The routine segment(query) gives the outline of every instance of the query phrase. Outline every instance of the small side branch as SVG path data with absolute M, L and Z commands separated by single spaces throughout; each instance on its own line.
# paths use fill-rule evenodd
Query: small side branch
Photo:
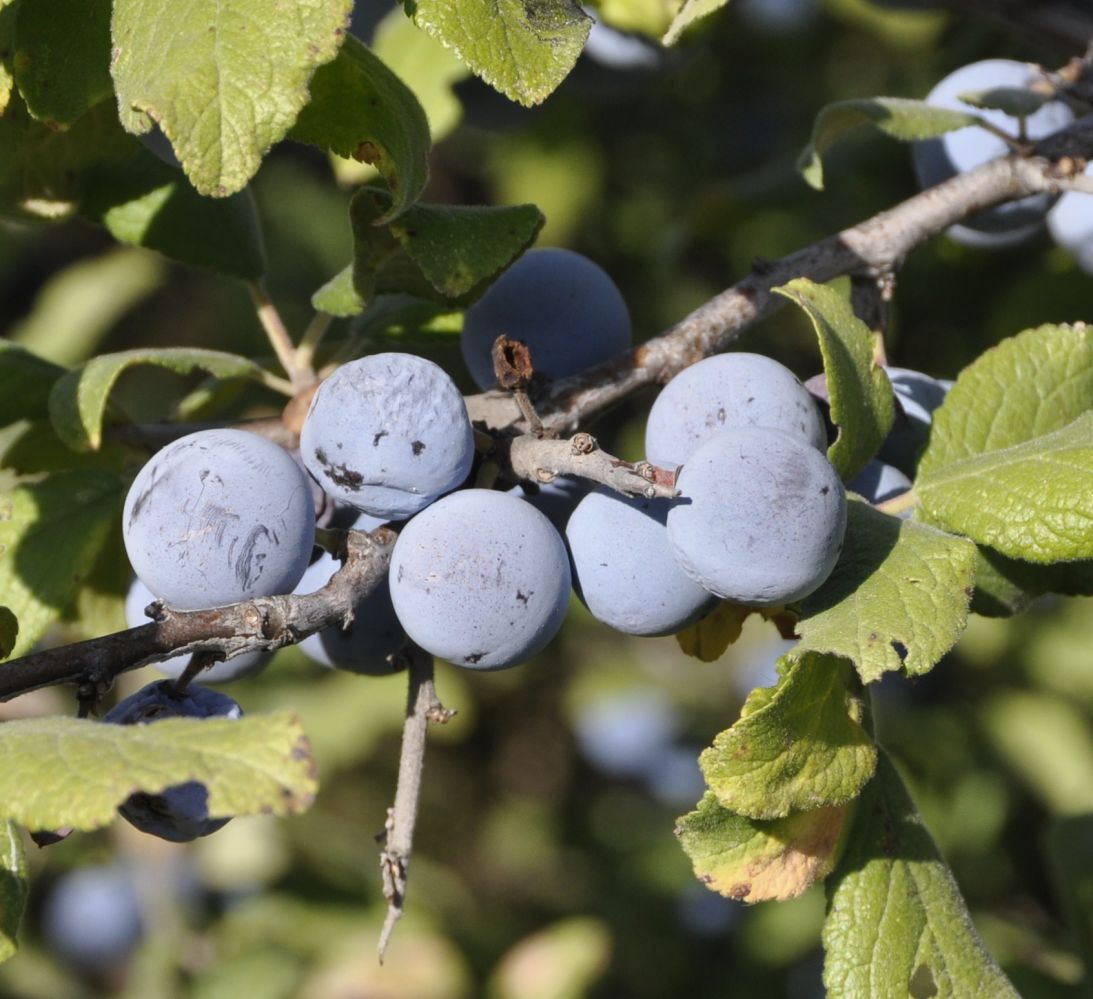
M 278 310 L 269 296 L 262 282 L 257 280 L 248 282 L 247 286 L 259 321 L 265 332 L 279 362 L 289 376 L 293 389 L 298 390 L 306 387 L 316 379 L 309 365 L 301 365 L 291 338 Z
M 424 762 L 427 728 L 430 723 L 446 723 L 456 712 L 444 708 L 435 692 L 433 659 L 429 654 L 413 646 L 409 651 L 409 687 L 406 716 L 403 731 L 397 787 L 393 807 L 389 809 L 384 831 L 379 838 L 383 844 L 380 860 L 384 896 L 388 903 L 388 910 L 378 943 L 378 953 L 381 964 L 395 925 L 402 916 L 419 802 Z
M 177 611 L 161 606 L 156 622 L 102 637 L 36 653 L 0 665 L 0 702 L 35 689 L 62 683 L 76 683 L 81 691 L 104 693 L 120 673 L 184 653 L 209 653 L 216 659 L 227 659 L 251 651 L 270 651 L 293 643 L 322 628 L 341 624 L 352 617 L 353 608 L 379 584 L 386 574 L 396 534 L 386 527 L 371 533 L 347 532 L 344 564 L 325 586 L 313 594 L 264 597 L 207 610 Z
M 522 435 L 508 441 L 507 460 L 512 474 L 515 478 L 543 484 L 550 482 L 560 475 L 581 477 L 606 486 L 624 494 L 654 498 L 673 498 L 676 494 L 676 473 L 674 469 L 660 468 L 646 461 L 634 463 L 624 461 L 602 450 L 592 435 L 581 432 L 566 440 L 540 439 L 532 434 Z

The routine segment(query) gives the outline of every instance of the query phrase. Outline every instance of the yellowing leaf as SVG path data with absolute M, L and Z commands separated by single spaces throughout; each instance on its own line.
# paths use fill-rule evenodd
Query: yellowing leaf
M 716 661 L 741 634 L 744 621 L 754 609 L 722 600 L 710 613 L 694 624 L 677 633 L 676 638 L 681 650 L 687 655 L 708 663 Z
M 736 814 L 721 806 L 712 792 L 707 792 L 695 810 L 679 820 L 675 831 L 693 864 L 696 877 L 711 889 L 728 897 L 748 902 L 789 899 L 801 894 L 833 868 L 849 806 L 831 806 L 772 820 L 753 820 Z

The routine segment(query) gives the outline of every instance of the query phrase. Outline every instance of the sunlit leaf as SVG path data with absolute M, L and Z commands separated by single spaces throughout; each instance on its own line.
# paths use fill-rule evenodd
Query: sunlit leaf
M 911 676 L 928 672 L 954 644 L 966 625 L 974 568 L 975 546 L 966 540 L 928 526 L 892 517 L 854 499 L 848 505 L 848 525 L 837 568 L 821 587 L 801 602 L 798 628 L 802 648 L 839 654 L 854 662 L 864 682 L 878 680 L 885 672 L 902 669 Z
M 707 792 L 695 810 L 678 820 L 675 832 L 693 865 L 696 877 L 709 888 L 731 898 L 748 902 L 789 899 L 798 896 L 829 873 L 834 866 L 849 806 L 830 806 L 771 820 L 755 820 L 738 815 L 721 806 L 712 792 Z
M 22 840 L 19 831 L 12 822 L 0 820 L 0 964 L 15 954 L 17 947 L 17 934 L 28 894 L 28 872 Z
M 0 603 L 17 617 L 20 629 L 12 653 L 18 657 L 29 651 L 48 626 L 71 603 L 120 514 L 124 483 L 113 473 L 94 470 L 63 472 L 41 481 L 18 486 L 7 493 L 0 493 Z
M 850 480 L 868 463 L 888 434 L 894 418 L 893 391 L 883 368 L 874 361 L 874 336 L 865 323 L 855 316 L 849 302 L 830 286 L 817 284 L 805 278 L 799 278 L 774 291 L 799 305 L 811 319 L 820 343 L 829 398 L 831 419 L 839 429 L 838 437 L 828 450 L 828 457 L 844 481 Z
M 470 0 L 454 5 L 445 0 L 415 0 L 407 6 L 416 24 L 451 49 L 477 75 L 509 98 L 527 106 L 540 103 L 557 87 L 573 67 L 584 46 L 592 21 L 573 0 Z
M 335 57 L 342 43 L 352 0 L 283 0 L 275 4 L 246 0 L 226 5 L 217 0 L 149 5 L 141 0 L 114 0 L 112 21 L 113 57 L 111 66 L 122 122 L 127 130 L 140 135 L 158 123 L 199 193 L 222 197 L 241 190 L 257 170 L 265 151 L 285 136 L 309 98 L 308 88 L 315 70 Z
M 74 450 L 95 450 L 101 445 L 103 419 L 112 388 L 120 376 L 132 366 L 151 365 L 183 374 L 199 369 L 221 378 L 249 378 L 260 380 L 263 370 L 249 359 L 217 351 L 197 348 L 166 348 L 162 349 L 135 349 L 114 354 L 100 355 L 81 367 L 69 372 L 54 384 L 49 401 L 50 416 L 59 436 Z
M 116 808 L 137 790 L 153 794 L 178 784 L 196 780 L 207 788 L 209 817 L 263 813 L 292 814 L 310 807 L 316 788 L 314 763 L 306 737 L 293 711 L 283 710 L 267 715 L 253 715 L 238 719 L 171 718 L 141 725 L 117 725 L 66 717 L 19 719 L 0 724 L 0 815 L 31 828 L 95 829 L 111 823 Z
M 707 783 L 722 807 L 754 819 L 773 819 L 829 805 L 842 805 L 856 796 L 874 771 L 876 752 L 872 739 L 862 726 L 863 704 L 853 691 L 852 664 L 838 657 L 809 653 L 799 656 L 794 651 L 783 660 L 787 665 L 776 688 L 765 697 L 764 702 L 715 738 L 713 744 L 698 759 Z
M 857 999 L 862 996 L 986 996 L 1015 999 L 1018 994 L 986 950 L 974 928 L 958 888 L 909 797 L 897 772 L 882 752 L 875 776 L 861 796 L 838 868 L 828 882 L 829 906 L 823 933 L 825 954 L 824 983 L 832 999 Z

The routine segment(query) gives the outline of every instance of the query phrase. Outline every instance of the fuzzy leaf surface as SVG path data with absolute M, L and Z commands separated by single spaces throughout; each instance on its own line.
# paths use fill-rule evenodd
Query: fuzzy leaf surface
M 991 451 L 1001 450 L 1063 428 L 1093 408 L 1093 327 L 1085 324 L 1068 325 L 1047 325 L 1024 331 L 999 343 L 962 371 L 940 407 L 934 414 L 930 438 L 918 469 L 919 476 L 928 477 L 956 461 Z
M 801 648 L 838 654 L 854 662 L 864 683 L 875 681 L 888 671 L 902 669 L 911 676 L 928 672 L 952 646 L 965 628 L 975 565 L 975 544 L 929 526 L 892 517 L 854 499 L 848 505 L 848 523 L 842 552 L 836 568 L 823 586 L 802 601 L 798 632 L 802 639 Z
M 328 150 L 342 156 L 373 164 L 387 183 L 392 199 L 386 220 L 395 216 L 417 200 L 428 178 L 429 123 L 413 92 L 375 55 L 360 41 L 350 35 L 335 59 L 317 71 L 311 83 L 311 98 L 289 134 L 289 138 Z
M 863 708 L 860 699 L 851 692 L 852 664 L 836 656 L 808 653 L 798 657 L 795 651 L 782 659 L 786 667 L 777 686 L 765 702 L 715 738 L 713 745 L 701 753 L 699 763 L 707 783 L 722 807 L 752 819 L 779 819 L 795 812 L 843 804 L 856 796 L 874 771 L 876 750 L 872 740 L 861 724 Z
M 118 378 L 129 368 L 140 365 L 153 365 L 185 375 L 198 368 L 218 378 L 261 378 L 262 369 L 249 359 L 222 352 L 198 348 L 168 348 L 164 349 L 135 349 L 96 357 L 83 366 L 69 372 L 54 384 L 49 401 L 50 416 L 58 435 L 73 451 L 97 450 L 102 442 L 102 425 L 111 391 Z
M 920 475 L 915 486 L 928 517 L 1007 556 L 1036 563 L 1049 563 L 1093 558 L 1093 410 L 1063 428 L 1022 443 L 959 460 Z
M 0 964 L 12 957 L 17 950 L 17 933 L 28 894 L 28 872 L 24 848 L 19 831 L 13 823 L 0 820 Z
M 694 810 L 678 820 L 675 831 L 687 856 L 691 859 L 696 877 L 710 889 L 728 897 L 747 902 L 788 899 L 798 896 L 833 869 L 849 806 L 830 806 L 771 820 L 755 820 L 737 814 L 723 807 L 713 792 L 707 792 Z
M 66 127 L 100 101 L 112 95 L 112 84 L 109 71 L 111 0 L 33 0 L 18 5 L 16 14 L 14 70 L 15 80 L 32 116 L 52 127 Z
M 310 806 L 317 786 L 310 746 L 296 715 L 288 709 L 234 720 L 170 718 L 148 724 L 117 725 L 60 716 L 13 720 L 0 726 L 0 814 L 30 828 L 96 829 L 112 822 L 116 808 L 137 790 L 155 794 L 177 784 L 196 780 L 207 788 L 209 815 L 218 817 L 257 813 L 285 815 L 304 811 Z
M 872 125 L 889 136 L 904 141 L 911 141 L 932 138 L 963 127 L 979 123 L 980 119 L 975 114 L 931 106 L 923 101 L 900 98 L 879 97 L 834 102 L 822 108 L 815 120 L 811 140 L 799 156 L 797 166 L 809 185 L 820 191 L 824 185 L 822 157 L 849 132 L 863 125 Z
M 916 810 L 897 772 L 882 752 L 875 776 L 862 794 L 839 866 L 828 882 L 828 912 L 823 931 L 825 955 L 824 983 L 832 999 L 852 999 L 871 995 L 964 996 L 978 995 L 1016 999 L 1016 991 L 986 950 L 973 925 L 958 888 Z
M 592 21 L 573 0 L 467 0 L 455 6 L 446 0 L 415 0 L 406 6 L 417 25 L 451 49 L 476 75 L 509 98 L 526 106 L 541 103 L 561 82 L 573 67 L 585 44 Z
M 65 369 L 42 358 L 9 340 L 0 339 L 0 428 L 22 419 L 34 419 L 48 416 L 48 398 L 54 384 L 65 373 Z
M 414 205 L 389 224 L 381 224 L 390 204 L 386 192 L 366 187 L 354 197 L 349 211 L 355 240 L 351 293 L 341 273 L 316 293 L 316 306 L 343 316 L 361 309 L 381 293 L 405 293 L 436 299 L 454 299 L 470 294 L 514 261 L 534 240 L 543 224 L 543 216 L 533 204 L 501 207 Z
M 63 472 L 34 483 L 20 485 L 0 495 L 0 604 L 10 610 L 18 620 L 19 630 L 12 652 L 16 657 L 27 653 L 45 630 L 70 605 L 120 514 L 124 489 L 122 481 L 112 473 L 94 470 Z
M 868 463 L 888 434 L 894 418 L 893 392 L 884 369 L 874 361 L 874 338 L 872 332 L 854 313 L 849 303 L 832 287 L 815 283 L 805 278 L 799 278 L 774 291 L 801 307 L 812 321 L 819 340 L 829 396 L 831 419 L 839 429 L 838 437 L 828 450 L 828 457 L 844 481 L 851 479 Z
M 248 188 L 222 199 L 211 200 L 198 194 L 183 174 L 144 150 L 124 163 L 88 171 L 80 213 L 103 226 L 120 242 L 155 250 L 173 259 L 244 280 L 256 279 L 264 273 L 266 260 L 263 237 L 254 200 Z
M 218 0 L 194 0 L 188 3 L 150 3 L 146 0 L 114 0 L 112 24 L 113 52 L 112 71 L 121 120 L 126 130 L 139 135 L 149 130 L 155 120 L 168 138 L 193 185 L 201 194 L 222 197 L 241 190 L 257 170 L 266 151 L 285 136 L 309 98 L 309 85 L 315 70 L 335 57 L 343 41 L 352 0 L 283 0 L 275 4 L 245 0 L 226 5 Z

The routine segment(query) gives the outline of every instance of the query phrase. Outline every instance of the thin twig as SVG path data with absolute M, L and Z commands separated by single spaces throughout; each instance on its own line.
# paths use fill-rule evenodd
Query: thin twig
M 582 431 L 568 440 L 541 439 L 532 434 L 524 434 L 507 441 L 499 441 L 498 457 L 506 460 L 513 478 L 544 484 L 552 481 L 558 476 L 578 476 L 606 486 L 624 494 L 649 498 L 672 498 L 677 494 L 675 469 L 660 468 L 646 461 L 635 463 L 624 461 L 600 449 L 594 437 Z
M 301 387 L 301 375 L 296 358 L 296 350 L 279 312 L 269 296 L 261 280 L 251 280 L 247 284 L 257 316 L 280 363 L 288 375 L 294 389 Z
M 302 336 L 295 353 L 296 365 L 315 379 L 314 362 L 315 354 L 317 349 L 335 317 L 327 312 L 317 311 Z
M 384 831 L 379 838 L 383 843 L 380 860 L 384 896 L 389 905 L 377 948 L 381 964 L 395 925 L 402 916 L 422 781 L 427 729 L 430 722 L 444 723 L 455 713 L 441 706 L 435 691 L 433 659 L 429 654 L 413 646 L 409 651 L 409 691 L 402 740 L 397 787 L 393 806 L 388 811 Z

